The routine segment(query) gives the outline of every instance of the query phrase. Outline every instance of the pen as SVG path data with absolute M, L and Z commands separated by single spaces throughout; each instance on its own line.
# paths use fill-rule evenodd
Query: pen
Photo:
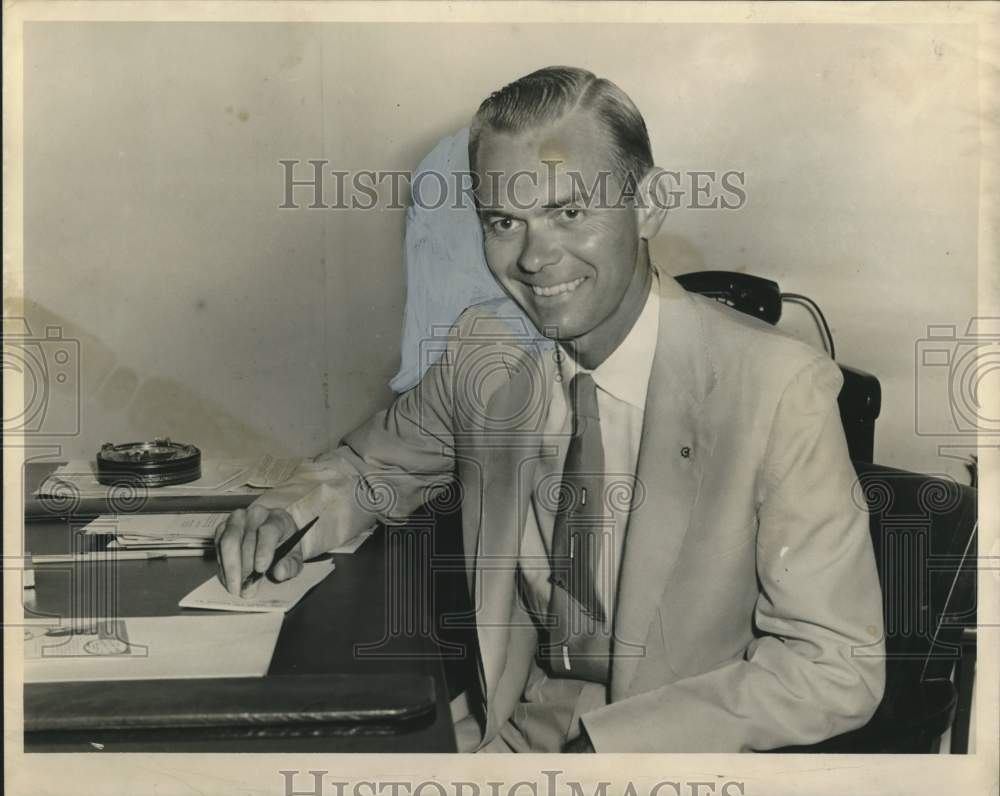
M 172 557 L 202 557 L 209 548 L 200 548 L 198 549 L 179 549 L 136 551 L 120 551 L 113 549 L 105 552 L 72 554 L 30 555 L 31 564 L 39 565 L 61 563 L 94 562 L 103 562 L 119 560 L 148 560 Z

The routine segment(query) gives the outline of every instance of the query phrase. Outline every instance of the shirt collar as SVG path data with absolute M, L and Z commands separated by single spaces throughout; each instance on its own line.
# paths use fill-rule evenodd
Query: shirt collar
M 659 314 L 658 288 L 659 276 L 654 268 L 650 289 L 643 310 L 626 337 L 614 351 L 591 373 L 597 387 L 619 400 L 644 411 L 649 380 L 657 342 Z M 559 358 L 561 374 L 566 384 L 578 372 L 589 372 L 577 363 L 566 350 L 560 346 L 563 356 Z

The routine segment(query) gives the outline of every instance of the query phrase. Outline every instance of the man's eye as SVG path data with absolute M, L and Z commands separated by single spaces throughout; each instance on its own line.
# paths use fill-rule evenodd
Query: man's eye
M 514 219 L 510 218 L 500 218 L 489 223 L 494 232 L 508 232 L 515 228 L 516 223 Z
M 564 220 L 571 221 L 575 221 L 582 217 L 582 210 L 575 208 L 564 208 L 562 211 L 562 216 Z

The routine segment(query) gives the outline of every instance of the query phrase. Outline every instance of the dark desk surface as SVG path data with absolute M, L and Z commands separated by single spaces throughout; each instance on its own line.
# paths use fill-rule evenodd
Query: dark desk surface
M 420 596 L 425 585 L 413 567 L 399 565 L 400 551 L 412 547 L 405 528 L 381 529 L 354 554 L 335 556 L 336 570 L 285 616 L 268 675 L 364 672 L 391 677 L 395 674 L 429 675 L 435 679 L 437 707 L 433 720 L 398 734 L 194 741 L 181 737 L 163 741 L 105 739 L 88 732 L 86 740 L 37 744 L 26 738 L 26 751 L 95 751 L 90 742 L 104 743 L 104 751 L 231 752 L 454 752 L 455 743 L 441 656 L 426 616 L 412 613 L 430 602 Z M 179 599 L 216 572 L 214 556 L 146 561 L 116 562 L 112 584 L 101 587 L 110 597 L 118 616 L 161 616 L 203 612 L 177 608 Z M 87 571 L 93 564 L 43 566 L 37 569 L 34 606 L 26 605 L 26 613 L 67 616 L 82 587 L 87 588 Z M 72 549 L 85 520 L 50 518 L 26 522 L 26 549 L 35 554 L 63 552 Z M 204 505 L 206 499 L 196 498 L 173 510 L 219 510 Z M 30 472 L 31 486 L 38 483 L 43 471 Z M 103 537 L 87 537 L 86 543 L 100 545 Z

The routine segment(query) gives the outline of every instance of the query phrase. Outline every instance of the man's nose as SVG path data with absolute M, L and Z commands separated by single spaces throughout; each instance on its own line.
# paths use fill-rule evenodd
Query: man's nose
M 525 236 L 524 245 L 517 263 L 521 269 L 529 273 L 535 273 L 545 267 L 557 263 L 560 257 L 560 252 L 552 233 L 542 229 L 533 229 L 529 227 Z

